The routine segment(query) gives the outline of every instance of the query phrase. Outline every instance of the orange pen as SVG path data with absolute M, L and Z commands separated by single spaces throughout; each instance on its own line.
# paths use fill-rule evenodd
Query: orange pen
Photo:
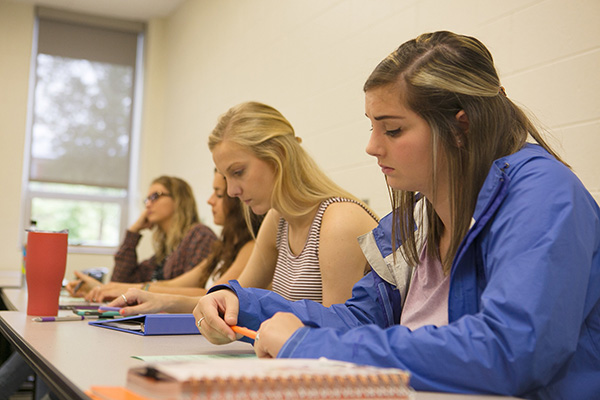
M 229 327 L 235 332 L 243 335 L 252 339 L 255 339 L 256 337 L 257 332 L 247 328 L 238 326 L 234 325 Z

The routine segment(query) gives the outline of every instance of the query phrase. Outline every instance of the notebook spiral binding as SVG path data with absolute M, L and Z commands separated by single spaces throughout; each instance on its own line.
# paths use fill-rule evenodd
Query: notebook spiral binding
M 229 359 L 179 363 L 163 363 L 131 368 L 128 375 L 128 387 L 140 394 L 154 399 L 177 400 L 299 400 L 318 399 L 322 400 L 343 399 L 383 399 L 410 400 L 414 398 L 414 392 L 409 385 L 410 375 L 407 371 L 391 368 L 379 368 L 323 359 L 316 360 L 298 359 L 280 359 L 268 360 L 267 359 Z
M 409 375 L 401 371 L 396 373 L 383 375 L 377 374 L 362 374 L 350 376 L 317 376 L 306 374 L 291 376 L 285 379 L 269 377 L 254 379 L 243 377 L 236 379 L 215 378 L 211 379 L 193 379 L 186 383 L 184 390 L 186 400 L 293 400 L 316 399 L 411 399 L 413 391 L 409 387 Z

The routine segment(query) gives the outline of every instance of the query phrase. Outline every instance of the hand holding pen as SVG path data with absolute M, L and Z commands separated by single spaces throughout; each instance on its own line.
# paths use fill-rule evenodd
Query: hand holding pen
M 75 274 L 77 279 L 68 283 L 64 288 L 74 297 L 83 297 L 92 289 L 96 286 L 101 285 L 101 282 L 90 276 L 84 273 L 75 270 Z
M 230 326 L 230 328 L 235 332 L 242 335 L 250 338 L 256 340 L 257 336 L 257 332 L 248 328 L 243 327 L 235 325 Z
M 272 317 L 262 323 L 255 339 L 254 346 L 254 350 L 257 356 L 261 358 L 276 358 L 279 352 L 283 346 L 296 331 L 305 326 L 298 317 L 291 313 L 283 312 L 278 312 Z

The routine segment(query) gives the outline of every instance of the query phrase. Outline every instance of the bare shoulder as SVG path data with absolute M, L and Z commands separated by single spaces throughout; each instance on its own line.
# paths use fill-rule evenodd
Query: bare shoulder
M 253 250 L 255 246 L 255 240 L 250 240 L 244 244 L 240 249 L 238 252 L 238 257 L 242 256 L 243 257 L 249 258 L 249 257 Z
M 276 231 L 280 220 L 281 216 L 278 212 L 272 209 L 267 212 L 264 218 L 259 230 L 258 236 L 265 232 L 271 232 Z
M 336 234 L 346 231 L 350 234 L 355 235 L 365 233 L 371 230 L 377 226 L 377 222 L 373 216 L 363 207 L 353 202 L 336 202 L 329 205 L 323 214 L 323 218 L 321 230 L 325 234 L 329 233 Z

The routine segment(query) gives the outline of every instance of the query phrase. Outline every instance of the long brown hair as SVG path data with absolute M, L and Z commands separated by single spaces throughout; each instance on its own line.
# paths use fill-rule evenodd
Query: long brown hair
M 207 257 L 206 266 L 203 270 L 200 280 L 200 287 L 204 287 L 210 276 L 214 273 L 221 276 L 229 269 L 243 246 L 250 241 L 254 239 L 263 220 L 263 216 L 257 216 L 250 211 L 250 222 L 252 230 L 248 229 L 246 222 L 245 214 L 240 199 L 228 196 L 226 189 L 223 198 L 223 209 L 225 217 L 224 222 L 219 240 L 215 241 L 212 247 L 210 255 Z M 219 173 L 215 171 L 215 173 L 222 177 L 225 182 L 225 178 Z
M 541 134 L 523 111 L 507 97 L 501 84 L 490 51 L 476 38 L 443 31 L 421 35 L 403 44 L 376 67 L 364 85 L 364 91 L 383 86 L 400 84 L 403 89 L 401 96 L 407 106 L 427 122 L 432 132 L 432 165 L 437 165 L 437 150 L 442 150 L 447 161 L 445 170 L 450 183 L 450 202 L 452 227 L 451 240 L 448 252 L 444 257 L 440 256 L 438 246 L 444 227 L 432 206 L 431 199 L 425 199 L 425 206 L 420 216 L 414 217 L 416 192 L 390 190 L 394 219 L 392 238 L 396 238 L 396 230 L 400 233 L 402 255 L 411 265 L 417 265 L 419 258 L 416 239 L 423 231 L 414 232 L 415 223 L 426 232 L 428 254 L 442 259 L 444 273 L 448 274 L 461 241 L 468 231 L 478 194 L 494 160 L 516 152 L 524 146 L 529 135 L 552 155 L 562 161 L 544 140 Z M 466 113 L 469 123 L 468 132 L 463 132 L 455 116 L 462 110 Z M 434 167 L 433 179 L 434 187 L 438 179 Z
M 153 244 L 156 260 L 158 264 L 162 263 L 171 252 L 176 249 L 189 230 L 192 227 L 200 222 L 196 204 L 192 189 L 187 182 L 179 178 L 171 176 L 160 176 L 152 181 L 152 184 L 159 184 L 164 186 L 174 201 L 174 214 L 167 233 L 157 226 L 153 235 Z

